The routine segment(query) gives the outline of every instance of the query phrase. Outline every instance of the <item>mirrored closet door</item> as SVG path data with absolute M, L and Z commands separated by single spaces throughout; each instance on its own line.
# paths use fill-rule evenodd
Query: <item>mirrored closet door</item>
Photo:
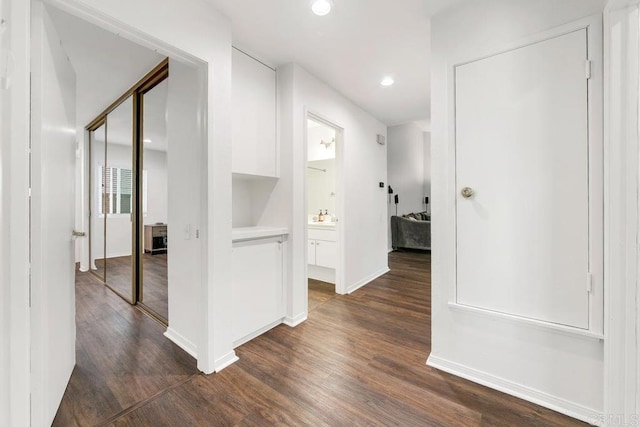
M 168 224 L 168 177 L 167 158 L 168 151 L 166 117 L 167 105 L 167 91 L 168 81 L 166 79 L 141 95 L 141 103 L 143 112 L 142 129 L 142 136 L 143 140 L 141 161 L 142 165 L 143 237 L 143 251 L 139 301 L 155 313 L 166 319 L 168 315 Z
M 91 270 L 108 287 L 129 303 L 137 305 L 149 314 L 164 324 L 168 324 L 167 233 L 168 192 L 166 117 L 168 61 L 164 61 L 140 82 L 117 100 L 86 128 L 89 133 L 90 243 Z
M 99 123 L 97 128 L 89 132 L 89 145 L 90 149 L 89 174 L 90 191 L 91 195 L 90 200 L 90 231 L 89 235 L 90 243 L 90 251 L 91 269 L 102 281 L 106 280 L 105 236 L 106 230 L 105 206 L 104 208 L 105 199 L 104 195 L 106 191 L 105 184 L 104 174 L 106 162 L 106 119 Z
M 106 164 L 102 174 L 105 191 L 103 196 L 104 214 L 106 221 L 105 246 L 107 278 L 106 284 L 130 303 L 134 303 L 133 272 L 132 242 L 133 231 L 133 152 L 133 105 L 132 96 L 129 96 L 119 105 L 107 115 L 106 120 L 107 127 Z

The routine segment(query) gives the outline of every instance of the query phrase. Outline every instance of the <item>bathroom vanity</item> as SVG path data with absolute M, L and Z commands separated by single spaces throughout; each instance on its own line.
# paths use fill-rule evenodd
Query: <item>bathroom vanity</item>
M 336 276 L 335 271 L 338 265 L 338 250 L 336 222 L 308 222 L 308 277 L 313 279 L 335 284 Z

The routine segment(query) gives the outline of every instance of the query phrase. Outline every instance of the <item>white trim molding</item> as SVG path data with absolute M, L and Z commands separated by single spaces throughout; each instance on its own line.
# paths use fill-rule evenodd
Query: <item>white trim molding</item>
M 304 312 L 292 317 L 285 317 L 282 323 L 290 327 L 295 327 L 307 320 L 307 316 L 308 314 L 306 311 Z
M 239 359 L 234 351 L 230 351 L 225 355 L 215 360 L 214 365 L 214 371 L 217 373 L 239 360 Z
M 590 339 L 601 340 L 605 339 L 603 334 L 591 332 L 587 329 L 582 329 L 555 323 L 548 322 L 530 318 L 484 309 L 457 303 L 449 302 L 450 309 L 481 315 L 499 321 L 503 321 L 531 327 L 554 331 L 558 333 L 585 337 Z
M 0 309 L 2 313 L 3 362 L 9 364 L 0 393 L 0 424 L 27 426 L 31 424 L 30 407 L 31 376 L 30 371 L 30 337 L 29 228 L 29 195 L 30 85 L 30 43 L 31 1 L 7 0 L 0 3 L 0 11 L 6 27 L 0 38 L 0 47 L 9 51 L 13 59 L 13 71 L 0 87 L 0 100 L 3 117 L 0 129 L 0 192 L 1 196 L 0 207 L 0 256 L 0 283 L 1 289 Z
M 575 418 L 594 425 L 600 425 L 603 415 L 588 408 L 549 394 L 499 377 L 464 365 L 441 358 L 436 356 L 430 355 L 427 361 L 427 365 L 445 372 L 452 374 L 505 393 L 531 402 Z
M 391 270 L 387 266 L 375 273 L 349 286 L 346 290 L 346 294 L 350 294 L 363 287 L 372 281 L 382 276 Z
M 192 342 L 176 331 L 169 327 L 168 327 L 163 335 L 194 358 L 197 360 L 197 346 Z
M 604 391 L 605 425 L 615 425 L 614 421 L 631 420 L 640 412 L 640 342 L 638 338 L 640 319 L 638 284 L 639 251 L 638 234 L 640 230 L 639 169 L 638 105 L 640 100 L 638 79 L 640 74 L 639 58 L 640 46 L 638 39 L 640 28 L 639 0 L 609 0 L 604 16 L 605 62 L 605 276 L 605 308 Z
M 233 347 L 234 349 L 244 344 L 265 333 L 283 323 L 282 318 L 269 324 L 233 342 Z

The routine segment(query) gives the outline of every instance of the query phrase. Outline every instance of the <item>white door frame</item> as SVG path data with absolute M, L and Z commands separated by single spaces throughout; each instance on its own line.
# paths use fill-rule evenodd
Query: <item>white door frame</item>
M 336 277 L 335 290 L 337 294 L 346 294 L 347 292 L 344 277 L 345 268 L 344 255 L 344 179 L 343 171 L 344 147 L 344 128 L 338 125 L 333 121 L 311 110 L 305 108 L 303 129 L 304 133 L 303 151 L 305 168 L 303 196 L 304 203 L 305 247 L 305 253 L 303 258 L 305 279 L 304 281 L 305 291 L 305 303 L 307 309 L 304 311 L 308 313 L 308 267 L 307 261 L 308 241 L 308 229 L 307 225 L 308 221 L 307 180 L 308 146 L 308 125 L 307 120 L 310 119 L 321 123 L 335 130 L 336 134 L 336 192 L 337 196 L 336 211 L 338 222 L 336 227 L 337 237 L 337 256 L 338 264 L 336 270 Z
M 29 82 L 31 54 L 30 35 L 31 25 L 31 1 L 9 0 L 11 9 L 7 32 L 11 38 L 11 49 L 15 67 L 12 75 L 9 105 L 12 116 L 9 141 L 3 143 L 3 154 L 6 144 L 8 156 L 3 156 L 0 160 L 8 178 L 7 182 L 2 182 L 3 200 L 9 200 L 8 215 L 0 216 L 3 239 L 2 265 L 7 264 L 7 270 L 2 272 L 2 286 L 8 288 L 11 299 L 7 302 L 2 302 L 3 308 L 10 310 L 9 351 L 10 380 L 9 389 L 10 402 L 8 419 L 11 425 L 30 425 L 31 418 L 30 397 L 31 383 L 30 366 L 30 343 L 31 339 L 29 281 L 29 142 L 31 92 Z M 114 32 L 127 39 L 202 70 L 203 87 L 207 87 L 207 62 L 155 38 L 146 35 L 134 28 L 85 6 L 81 0 L 32 0 L 41 1 L 109 31 Z M 211 331 L 200 334 L 198 345 L 198 369 L 209 374 L 216 369 L 210 355 L 211 347 Z M 208 318 L 213 316 L 208 306 L 209 298 L 201 298 L 203 306 L 198 311 L 204 315 L 200 322 L 204 331 L 208 331 L 207 325 L 215 323 Z M 203 258 L 203 276 L 201 288 L 205 296 L 209 294 L 207 277 L 208 271 Z M 201 135 L 207 136 L 207 119 L 202 122 Z M 201 241 L 202 249 L 210 245 L 204 232 Z M 203 222 L 207 217 L 207 204 L 203 203 Z M 206 201 L 209 190 L 206 185 L 202 192 Z M 207 115 L 207 106 L 203 104 L 202 114 Z M 203 141 L 205 148 L 208 143 L 206 137 Z M 4 252 L 4 247 L 12 250 Z M 5 231 L 9 236 L 5 240 Z M 207 160 L 203 160 L 205 168 Z
M 639 14 L 640 0 L 609 0 L 604 13 L 605 91 L 605 313 L 604 375 L 605 379 L 603 425 L 631 425 L 631 421 L 640 411 L 640 340 L 636 331 L 640 330 L 639 277 L 638 269 L 640 265 L 638 236 L 640 231 L 640 201 L 638 197 L 640 170 L 638 125 L 639 121 L 637 106 L 640 100 L 638 79 L 640 75 L 638 34 L 640 29 Z
M 5 13 L 7 4 L 10 8 L 2 43 L 3 49 L 9 37 L 8 48 L 12 55 L 14 65 L 7 89 L 1 88 L 3 108 L 7 108 L 11 116 L 11 121 L 3 124 L 8 130 L 2 129 L 2 153 L 0 160 L 2 167 L 2 209 L 1 220 L 2 267 L 0 274 L 3 292 L 10 297 L 0 302 L 7 313 L 8 326 L 8 402 L 0 402 L 0 410 L 6 411 L 0 421 L 8 421 L 9 425 L 30 425 L 30 311 L 29 282 L 29 154 L 30 116 L 30 27 L 31 5 L 29 1 L 17 0 L 6 0 L 1 13 Z
M 63 11 L 103 29 L 110 31 L 141 46 L 148 48 L 173 59 L 192 66 L 200 71 L 198 75 L 205 80 L 207 65 L 205 61 L 192 56 L 180 49 L 148 36 L 142 33 L 135 28 L 107 16 L 102 15 L 93 10 L 82 5 L 80 0 L 37 0 Z M 208 346 L 206 341 L 209 337 L 202 335 L 203 342 L 198 342 L 198 366 L 201 371 L 209 373 L 213 372 L 206 362 L 208 359 L 206 350 Z M 88 192 L 88 162 L 88 140 L 84 139 L 83 150 L 87 155 L 81 156 L 83 183 Z M 85 226 L 90 224 L 88 203 L 84 199 L 82 219 Z M 200 120 L 201 126 L 200 135 L 207 135 L 207 120 Z M 87 253 L 82 255 L 82 259 L 89 259 L 89 247 L 87 243 L 82 247 Z M 207 239 L 205 235 L 201 242 L 201 248 L 207 247 Z M 200 114 L 206 114 L 207 106 L 202 106 Z M 207 287 L 207 282 L 203 277 L 202 282 L 202 288 Z M 203 309 L 204 316 L 208 316 L 209 310 Z M 206 319 L 202 318 L 201 326 L 205 324 Z M 203 145 L 207 144 L 207 140 L 203 140 Z M 203 259 L 203 269 L 206 265 Z M 204 82 L 203 87 L 208 86 Z M 201 218 L 207 218 L 204 214 Z M 205 186 L 203 192 L 207 191 Z M 85 137 L 88 132 L 84 132 Z

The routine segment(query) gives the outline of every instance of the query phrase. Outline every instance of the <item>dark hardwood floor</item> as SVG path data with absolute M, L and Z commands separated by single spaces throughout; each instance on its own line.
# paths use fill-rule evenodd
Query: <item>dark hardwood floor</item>
M 320 306 L 333 298 L 337 295 L 335 292 L 335 285 L 330 283 L 320 281 L 313 279 L 308 279 L 308 311 L 310 312 L 314 310 Z
M 294 329 L 282 325 L 236 349 L 240 360 L 220 373 L 208 376 L 196 373 L 194 361 L 162 336 L 163 328 L 106 290 L 87 274 L 78 274 L 78 363 L 54 424 L 62 426 L 85 425 L 150 426 L 286 425 L 337 426 L 360 425 L 441 426 L 576 426 L 584 424 L 549 410 L 428 367 L 425 362 L 430 350 L 430 254 L 415 252 L 390 253 L 391 272 L 348 296 L 336 295 L 320 282 L 309 286 L 310 311 L 308 320 Z
M 127 303 L 106 287 L 93 274 L 76 272 L 76 319 L 77 329 L 76 352 L 77 363 L 53 424 L 57 426 L 84 426 L 95 425 L 144 400 L 175 385 L 191 378 L 198 373 L 195 360 L 163 336 L 163 326 Z

